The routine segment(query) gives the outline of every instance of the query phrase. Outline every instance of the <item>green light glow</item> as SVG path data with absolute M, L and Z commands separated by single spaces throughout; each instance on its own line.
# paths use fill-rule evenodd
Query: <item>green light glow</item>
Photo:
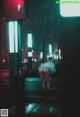
M 9 22 L 9 45 L 10 53 L 14 53 L 14 22 Z
M 53 45 L 49 44 L 49 54 L 52 55 L 52 46 Z
M 16 20 L 15 22 L 15 51 L 17 54 L 18 50 L 18 24 Z
M 42 60 L 43 57 L 43 53 L 41 51 L 40 53 L 40 57 Z
M 41 82 L 41 81 L 40 77 L 35 77 L 37 78 L 33 77 L 31 78 L 29 77 L 28 76 L 26 80 L 25 78 L 25 82 L 27 82 L 36 81 Z
M 59 48 L 59 59 L 61 59 L 61 50 Z
M 30 32 L 28 35 L 28 47 L 31 47 L 32 49 L 32 34 Z
M 59 59 L 57 54 L 56 57 L 57 61 Z
M 54 107 L 52 106 L 50 106 L 49 110 L 50 112 L 54 112 Z
M 35 107 L 36 104 L 34 103 L 30 104 L 28 104 L 25 108 L 26 113 L 28 113 L 32 111 Z
M 29 104 L 28 107 L 24 108 L 26 109 L 26 112 L 28 112 L 32 109 L 33 105 L 34 104 Z
M 66 17 L 73 17 L 80 16 L 80 0 L 60 0 L 60 2 L 57 1 L 55 2 L 60 4 L 60 12 L 61 16 Z
M 21 5 L 19 4 L 18 4 L 18 11 L 19 13 L 21 9 Z
M 36 104 L 36 106 L 34 110 L 33 111 L 33 112 L 37 112 L 37 111 L 40 107 L 41 105 L 40 104 Z
M 18 25 L 17 21 L 13 22 L 14 21 L 10 21 L 8 24 L 9 28 L 9 47 L 10 53 L 14 53 L 15 51 L 17 54 L 18 50 Z

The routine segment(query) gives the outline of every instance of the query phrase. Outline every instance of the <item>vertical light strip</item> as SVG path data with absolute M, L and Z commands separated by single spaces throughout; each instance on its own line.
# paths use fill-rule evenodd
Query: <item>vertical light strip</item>
M 41 51 L 40 53 L 40 57 L 42 60 L 43 57 L 43 53 Z
M 28 47 L 31 47 L 32 49 L 32 34 L 28 34 Z
M 14 22 L 9 22 L 8 26 L 9 24 L 9 49 L 10 53 L 14 53 Z
M 59 48 L 59 59 L 61 59 L 61 50 Z
M 18 22 L 16 20 L 14 23 L 15 25 L 14 29 L 15 33 L 15 51 L 17 54 L 18 50 Z
M 52 46 L 53 45 L 49 44 L 49 52 L 51 56 L 52 54 Z

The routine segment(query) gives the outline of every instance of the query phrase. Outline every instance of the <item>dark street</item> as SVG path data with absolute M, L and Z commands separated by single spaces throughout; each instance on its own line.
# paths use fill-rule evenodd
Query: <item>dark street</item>
M 5 116 L 7 111 L 4 109 L 8 109 L 9 115 L 11 117 L 17 117 L 21 116 L 23 117 L 27 116 L 31 117 L 35 116 L 36 117 L 44 116 L 53 117 L 70 117 L 74 116 L 76 117 L 80 115 L 79 105 L 80 98 L 79 94 L 80 90 L 80 37 L 80 2 L 73 0 L 71 1 L 63 0 L 10 0 L 0 0 L 0 116 Z M 53 71 L 53 64 L 51 68 L 50 64 L 46 65 L 46 64 L 51 62 L 54 63 L 55 68 Z M 43 91 L 44 87 L 44 83 L 42 82 L 41 77 L 46 84 L 45 86 L 47 90 Z M 49 80 L 51 76 L 50 86 L 49 84 Z M 39 72 L 40 66 L 41 68 Z
M 48 115 L 47 114 L 59 116 L 61 115 L 62 107 L 62 96 L 60 87 L 61 83 L 60 85 L 60 79 L 58 78 L 52 78 L 51 83 L 51 91 L 49 92 L 43 92 L 42 89 L 41 82 L 42 82 L 40 78 L 41 77 L 28 77 L 26 78 L 25 79 L 25 114 L 31 115 L 32 114 L 40 114 L 44 115 L 44 114 Z M 4 104 L 0 106 L 3 106 L 5 109 L 5 107 L 9 109 L 9 113 L 12 113 L 10 114 L 15 115 L 15 111 L 16 105 L 15 107 L 15 102 L 11 103 L 10 100 L 9 88 L 10 84 L 9 79 L 9 71 L 7 70 L 4 70 L 0 71 L 0 83 L 1 83 L 0 87 L 3 97 L 2 104 Z

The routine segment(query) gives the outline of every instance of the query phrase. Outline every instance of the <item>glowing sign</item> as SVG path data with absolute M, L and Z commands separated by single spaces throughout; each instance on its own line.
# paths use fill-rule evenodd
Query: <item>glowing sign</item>
M 80 0 L 62 0 L 58 1 L 58 0 L 56 2 L 56 4 L 60 4 L 60 12 L 61 16 L 66 17 L 73 17 L 80 16 Z
M 8 23 L 9 29 L 9 49 L 10 53 L 14 53 L 15 51 L 17 54 L 18 50 L 18 25 L 17 21 L 13 21 L 15 22 L 11 21 Z
M 52 46 L 53 45 L 49 44 L 49 52 L 51 56 L 52 54 Z
M 28 35 L 28 47 L 31 47 L 32 49 L 32 34 L 30 32 Z
M 43 52 L 40 52 L 40 57 L 42 60 L 43 56 Z

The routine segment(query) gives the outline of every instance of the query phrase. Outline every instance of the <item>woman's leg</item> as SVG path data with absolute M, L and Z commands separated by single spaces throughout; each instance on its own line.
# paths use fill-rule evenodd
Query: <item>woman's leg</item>
M 51 79 L 50 81 L 51 77 L 49 76 L 46 82 L 47 82 L 47 88 L 49 92 L 51 87 L 50 88 L 50 83 Z
M 50 74 L 49 69 L 46 69 L 45 73 L 45 77 L 47 88 L 48 91 L 50 91 Z
M 42 88 L 44 92 L 46 88 L 45 87 L 46 84 L 45 79 L 45 75 L 42 69 L 39 71 L 40 77 L 42 80 Z
M 46 84 L 45 79 L 42 79 L 42 88 L 44 92 L 46 89 Z

